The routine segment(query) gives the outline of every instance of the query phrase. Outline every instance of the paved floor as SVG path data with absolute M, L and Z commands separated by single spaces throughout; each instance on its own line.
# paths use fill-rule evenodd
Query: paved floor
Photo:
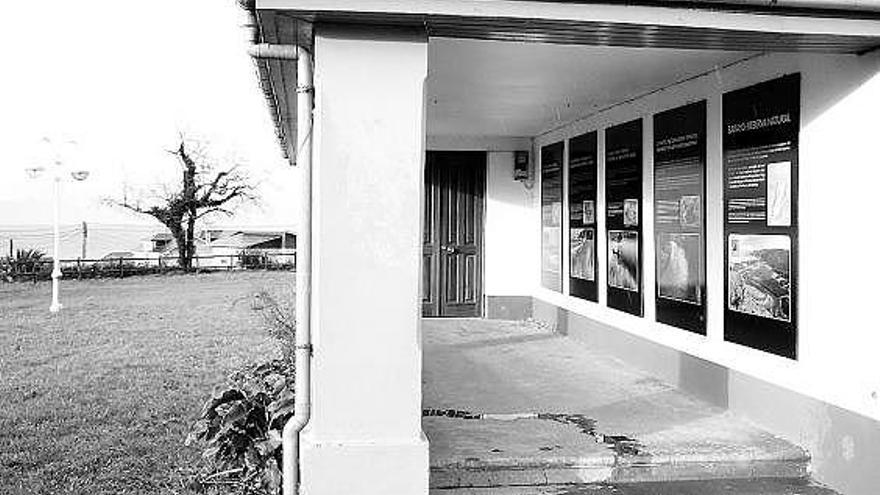
M 424 428 L 431 444 L 431 485 L 436 488 L 551 484 L 640 482 L 701 479 L 781 477 L 798 478 L 805 476 L 808 458 L 804 450 L 762 430 L 739 417 L 695 399 L 613 357 L 590 349 L 575 339 L 550 333 L 531 323 L 461 319 L 428 319 L 423 322 L 424 365 L 423 384 Z

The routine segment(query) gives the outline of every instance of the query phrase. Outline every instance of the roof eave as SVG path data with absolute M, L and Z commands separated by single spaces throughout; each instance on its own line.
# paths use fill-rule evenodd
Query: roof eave
M 253 58 L 260 86 L 268 106 L 282 156 L 293 166 L 296 161 L 295 147 L 297 131 L 296 126 L 296 92 L 297 66 L 295 61 L 279 59 Z M 258 10 L 253 0 L 240 0 L 240 4 L 249 17 L 245 27 L 249 30 L 251 44 L 265 43 L 275 45 L 299 45 L 311 46 L 311 28 L 306 23 L 287 17 L 282 13 Z
M 303 44 L 312 48 L 312 23 L 338 23 L 380 26 L 420 26 L 429 36 L 504 41 L 684 49 L 723 49 L 754 52 L 798 52 L 859 54 L 875 50 L 880 44 L 880 0 L 670 0 L 616 0 L 567 2 L 546 0 L 451 0 L 443 2 L 424 0 L 360 0 L 356 2 L 333 0 L 240 0 L 253 20 L 252 43 Z M 283 155 L 294 166 L 296 159 L 296 61 L 255 59 L 260 82 L 269 107 Z

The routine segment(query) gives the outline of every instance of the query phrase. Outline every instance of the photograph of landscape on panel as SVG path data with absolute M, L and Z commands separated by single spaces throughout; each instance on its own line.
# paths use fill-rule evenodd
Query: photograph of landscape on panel
M 729 237 L 729 276 L 728 309 L 742 313 L 789 322 L 791 318 L 791 284 L 790 280 L 791 254 L 791 246 L 790 237 L 783 235 L 734 235 Z
M 800 74 L 792 74 L 727 93 L 723 97 L 723 134 L 725 231 L 725 340 L 793 359 L 797 358 L 797 177 L 800 101 Z

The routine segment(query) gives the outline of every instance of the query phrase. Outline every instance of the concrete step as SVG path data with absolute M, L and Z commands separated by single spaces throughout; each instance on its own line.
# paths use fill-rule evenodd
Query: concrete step
M 423 423 L 430 440 L 434 431 L 438 443 L 449 442 L 454 447 L 446 450 L 441 444 L 432 449 L 437 455 L 431 456 L 430 487 L 437 488 L 520 486 L 547 486 L 576 484 L 654 482 L 694 480 L 779 478 L 798 479 L 808 476 L 809 457 L 803 449 L 758 430 L 738 431 L 736 423 L 723 426 L 703 424 L 700 430 L 716 432 L 703 440 L 688 434 L 674 441 L 667 438 L 645 442 L 624 436 L 583 431 L 581 426 L 552 419 L 480 420 L 436 418 L 424 418 Z M 727 435 L 719 435 L 719 429 L 727 429 Z

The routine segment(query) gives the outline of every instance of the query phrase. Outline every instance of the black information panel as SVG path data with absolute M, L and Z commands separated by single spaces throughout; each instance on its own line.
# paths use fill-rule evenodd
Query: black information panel
M 570 295 L 598 303 L 597 236 L 596 208 L 597 188 L 597 132 L 594 131 L 571 139 L 569 143 L 569 208 L 570 270 L 569 274 L 570 286 Z
M 706 101 L 701 101 L 654 115 L 654 178 L 656 269 L 656 320 L 661 322 L 704 335 L 706 335 L 705 214 L 706 134 Z
M 558 291 L 562 291 L 562 238 L 563 160 L 564 144 L 560 142 L 542 147 L 541 152 L 541 202 L 542 224 L 542 285 L 546 288 Z
M 607 275 L 607 306 L 638 316 L 643 316 L 642 291 L 642 227 L 641 209 L 642 195 L 642 121 L 639 119 L 607 129 L 605 134 L 606 206 L 608 246 L 607 251 L 608 270 Z
M 800 108 L 800 74 L 794 74 L 725 94 L 723 98 L 723 118 L 725 247 L 725 340 L 737 343 L 792 359 L 796 358 L 797 330 L 797 188 L 799 116 Z

